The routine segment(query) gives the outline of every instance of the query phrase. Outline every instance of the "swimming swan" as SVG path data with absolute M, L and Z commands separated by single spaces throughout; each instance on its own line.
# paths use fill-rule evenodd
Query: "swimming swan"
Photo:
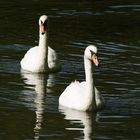
M 97 49 L 95 46 L 91 45 L 90 45 L 85 49 L 84 56 L 85 76 L 86 81 L 82 82 L 81 83 L 77 81 L 73 82 L 68 86 L 66 88 L 60 96 L 59 99 L 59 105 L 62 106 L 82 111 L 96 111 L 104 107 L 105 103 L 104 99 L 100 93 L 96 88 L 94 85 L 94 81 L 92 71 L 93 68 L 92 61 L 94 62 L 96 66 L 99 66 L 99 63 L 97 53 Z
M 47 41 L 47 30 L 46 25 L 47 27 L 48 17 L 46 15 L 42 15 L 39 20 L 39 46 L 36 46 L 28 50 L 24 57 L 20 62 L 21 66 L 22 69 L 30 72 L 37 73 L 53 72 L 58 71 L 60 68 L 60 63 L 58 59 L 58 57 L 55 51 L 56 50 L 54 50 L 48 46 Z

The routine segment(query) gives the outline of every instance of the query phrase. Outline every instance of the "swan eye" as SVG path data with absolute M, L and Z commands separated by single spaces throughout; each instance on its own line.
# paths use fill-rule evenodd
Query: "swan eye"
M 93 55 L 96 54 L 96 53 L 91 50 L 90 49 L 91 55 L 91 59 Z
M 41 24 L 43 24 L 43 23 L 41 19 Z
M 41 21 L 41 25 L 42 25 L 46 26 L 47 24 L 47 19 L 44 23 L 41 19 L 40 23 Z
M 90 50 L 91 54 L 91 58 L 94 54 L 98 57 L 98 53 L 93 52 L 95 51 Z
M 47 25 L 47 19 L 44 23 L 44 25 Z

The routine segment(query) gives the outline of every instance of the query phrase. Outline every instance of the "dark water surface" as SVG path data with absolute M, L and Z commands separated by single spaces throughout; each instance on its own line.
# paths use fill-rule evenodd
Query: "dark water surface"
M 140 139 L 140 53 L 140 4 L 139 0 L 132 0 L 102 1 L 82 0 L 78 2 L 73 0 L 69 1 L 63 0 L 59 1 L 55 0 L 26 0 L 22 1 L 14 0 L 1 0 L 0 3 L 0 140 L 74 140 L 91 140 L 95 139 L 100 140 L 112 140 L 116 139 L 125 140 L 136 140 Z M 85 48 L 88 44 L 95 44 L 99 49 L 99 55 L 102 66 L 94 70 L 95 83 L 97 87 L 102 93 L 106 101 L 106 108 L 96 114 L 74 111 L 66 109 L 58 109 L 58 100 L 59 96 L 67 85 L 72 81 L 76 79 L 80 81 L 84 81 L 83 52 Z M 33 46 L 37 45 L 38 41 L 38 17 L 43 14 L 49 15 L 49 45 L 58 52 L 62 65 L 62 69 L 59 73 L 46 75 L 24 74 L 20 73 L 20 61 L 28 49 Z

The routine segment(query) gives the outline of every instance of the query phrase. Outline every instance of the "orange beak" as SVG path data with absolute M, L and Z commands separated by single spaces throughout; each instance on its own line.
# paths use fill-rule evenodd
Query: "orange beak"
M 46 32 L 45 27 L 42 23 L 40 26 L 40 32 L 42 35 L 45 34 L 45 30 Z
M 99 63 L 98 57 L 95 53 L 94 55 L 93 53 L 92 60 L 96 66 L 97 66 L 101 65 Z

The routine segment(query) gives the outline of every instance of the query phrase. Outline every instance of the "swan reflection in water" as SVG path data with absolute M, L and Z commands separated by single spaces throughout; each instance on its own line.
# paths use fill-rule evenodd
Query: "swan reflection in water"
M 44 112 L 46 104 L 46 97 L 47 93 L 50 93 L 51 91 L 51 87 L 55 86 L 54 85 L 54 76 L 56 75 L 50 74 L 51 75 L 41 74 L 36 74 L 26 73 L 22 73 L 22 77 L 25 83 L 28 88 L 33 88 L 35 91 L 36 92 L 34 100 L 35 106 L 36 121 L 34 129 L 35 136 L 34 137 L 35 140 L 38 140 L 40 135 L 40 130 L 42 129 L 43 117 Z
M 63 119 L 68 120 L 73 124 L 78 124 L 76 123 L 80 124 L 80 126 L 81 127 L 77 127 L 77 129 L 74 125 L 74 128 L 66 128 L 66 130 L 78 130 L 83 131 L 84 136 L 85 137 L 80 139 L 83 140 L 91 140 L 92 138 L 94 124 L 97 120 L 96 118 L 96 114 L 92 112 L 87 112 L 79 111 L 67 108 L 60 106 L 59 107 L 59 111 L 66 116 L 65 117 L 65 118 Z M 82 125 L 83 125 L 83 129 L 81 126 Z

